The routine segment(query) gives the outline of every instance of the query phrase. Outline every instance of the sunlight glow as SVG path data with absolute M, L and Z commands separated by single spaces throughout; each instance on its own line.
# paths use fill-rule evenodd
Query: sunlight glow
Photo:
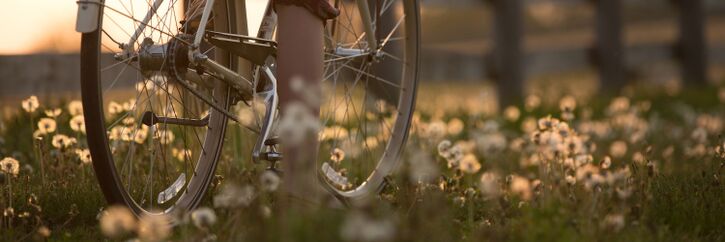
M 38 0 L 34 1 L 0 0 L 0 4 L 4 7 L 0 8 L 0 28 L 2 32 L 0 40 L 0 55 L 15 55 L 39 53 L 71 53 L 79 51 L 80 45 L 80 34 L 74 31 L 77 6 L 75 1 L 69 0 L 62 1 L 56 0 Z M 250 33 L 256 33 L 268 0 L 247 0 L 249 27 Z M 107 23 L 108 32 L 113 36 L 128 36 L 119 28 Z M 147 8 L 138 7 L 134 9 L 134 16 L 141 18 Z M 128 0 L 138 6 L 144 6 L 149 4 L 144 0 Z M 134 31 L 122 24 L 128 33 Z M 168 2 L 163 4 L 168 7 Z

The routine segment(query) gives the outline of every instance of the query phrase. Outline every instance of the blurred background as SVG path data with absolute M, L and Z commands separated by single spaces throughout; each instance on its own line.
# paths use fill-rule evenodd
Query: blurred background
M 477 85 L 476 94 L 486 96 L 488 102 L 497 102 L 498 95 L 507 98 L 499 100 L 500 104 L 521 102 L 527 94 L 556 95 L 565 92 L 580 96 L 587 96 L 602 91 L 616 93 L 631 85 L 652 85 L 673 93 L 687 85 L 704 86 L 721 83 L 725 77 L 725 1 L 719 0 L 430 0 L 422 0 L 423 56 L 422 80 L 432 85 Z M 80 35 L 73 31 L 77 4 L 71 0 L 38 0 L 34 1 L 0 0 L 0 28 L 3 36 L 0 40 L 0 102 L 11 105 L 30 95 L 76 98 L 79 90 L 79 57 Z M 249 5 L 262 6 L 266 0 L 248 0 Z M 553 82 L 566 82 L 566 85 L 555 85 L 557 90 L 550 90 Z

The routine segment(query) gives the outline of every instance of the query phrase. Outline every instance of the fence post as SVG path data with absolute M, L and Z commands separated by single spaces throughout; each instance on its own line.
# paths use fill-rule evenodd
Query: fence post
M 617 92 L 626 85 L 627 80 L 624 61 L 625 52 L 622 35 L 623 22 L 621 11 L 622 11 L 621 0 L 592 0 L 595 9 L 596 17 L 596 34 L 595 45 L 592 51 L 592 64 L 598 68 L 599 76 L 600 89 L 612 94 Z
M 491 68 L 487 68 L 492 78 L 497 80 L 499 100 L 499 106 L 504 107 L 522 101 L 524 74 L 522 59 L 523 51 L 523 42 L 522 42 L 524 22 L 523 9 L 523 4 L 522 0 L 489 0 L 493 8 L 494 21 L 493 25 L 494 33 L 493 35 L 494 41 L 493 55 Z
M 681 63 L 681 68 L 682 80 L 684 84 L 694 86 L 699 85 L 703 85 L 707 83 L 707 68 L 706 43 L 704 30 L 705 22 L 704 18 L 705 14 L 703 0 L 672 0 L 679 12 L 679 39 L 675 49 L 675 55 Z

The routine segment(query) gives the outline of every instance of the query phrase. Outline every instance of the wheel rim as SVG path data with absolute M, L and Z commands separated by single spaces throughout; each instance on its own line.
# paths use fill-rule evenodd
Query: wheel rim
M 370 4 L 373 21 L 383 23 L 375 31 L 383 52 L 381 60 L 373 64 L 366 58 L 347 59 L 343 56 L 335 55 L 328 44 L 328 52 L 326 58 L 321 111 L 322 129 L 320 136 L 320 156 L 318 164 L 319 177 L 325 186 L 338 197 L 345 199 L 356 199 L 376 194 L 383 186 L 385 177 L 395 170 L 407 137 L 415 101 L 418 74 L 417 70 L 419 45 L 418 2 L 411 0 L 389 0 Z M 359 21 L 360 17 L 355 3 L 348 4 L 340 0 L 336 6 L 341 10 L 341 14 L 334 23 L 327 25 L 327 41 L 335 43 L 333 47 L 363 49 L 367 46 Z
M 160 65 L 156 74 L 149 74 L 147 70 L 140 71 L 140 64 L 121 62 L 108 65 L 99 64 L 103 50 L 110 52 L 119 51 L 108 44 L 132 35 L 127 31 L 119 31 L 124 26 L 133 26 L 136 21 L 130 18 L 141 19 L 150 6 L 146 3 L 140 6 L 124 1 L 105 1 L 105 8 L 101 12 L 101 28 L 97 31 L 84 35 L 82 41 L 82 92 L 88 132 L 88 140 L 96 172 L 104 194 L 109 202 L 127 205 L 136 215 L 167 213 L 177 210 L 188 210 L 197 206 L 212 179 L 221 150 L 227 119 L 224 115 L 194 97 L 180 86 L 162 75 L 167 67 L 165 62 Z M 137 43 L 136 49 L 140 48 L 139 44 L 146 36 L 158 43 L 163 43 L 173 38 L 176 32 L 185 30 L 179 22 L 181 1 L 168 1 L 169 4 L 161 6 Z M 141 124 L 147 111 L 163 117 L 194 119 L 208 118 L 207 127 L 180 126 L 162 122 L 153 125 Z M 230 107 L 229 88 L 220 83 L 203 90 L 218 105 L 225 108 Z M 227 32 L 229 26 L 234 26 L 234 16 L 226 13 L 216 14 L 215 30 Z M 236 63 L 227 53 L 209 47 L 205 52 L 213 56 L 220 63 L 232 66 Z M 233 2 L 224 2 L 213 9 L 218 13 L 234 8 Z M 190 4 L 187 14 L 195 12 L 195 2 Z

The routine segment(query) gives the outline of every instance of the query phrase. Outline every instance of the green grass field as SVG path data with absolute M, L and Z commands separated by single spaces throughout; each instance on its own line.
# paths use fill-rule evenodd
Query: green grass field
M 693 90 L 659 91 L 646 87 L 636 87 L 617 97 L 596 96 L 595 92 L 551 97 L 529 96 L 518 105 L 497 111 L 490 87 L 477 85 L 465 86 L 432 85 L 421 88 L 419 107 L 401 168 L 389 179 L 390 183 L 376 199 L 347 209 L 336 209 L 313 205 L 289 208 L 276 202 L 276 191 L 263 191 L 259 179 L 264 167 L 250 164 L 247 149 L 241 150 L 227 142 L 217 177 L 200 210 L 183 216 L 180 226 L 168 229 L 153 219 L 125 219 L 122 208 L 103 212 L 105 204 L 91 166 L 75 152 L 84 149 L 84 135 L 70 128 L 71 112 L 66 99 L 58 105 L 48 106 L 49 100 L 40 100 L 40 108 L 26 113 L 19 104 L 9 108 L 17 110 L 0 121 L 0 158 L 9 157 L 18 161 L 17 172 L 11 159 L 3 159 L 0 180 L 0 241 L 33 240 L 67 241 L 136 240 L 214 241 L 725 241 L 725 169 L 725 87 Z M 229 184 L 253 188 L 246 203 L 223 207 L 215 198 L 228 192 L 221 188 Z M 60 115 L 50 118 L 57 123 L 56 131 L 33 138 L 40 118 L 48 118 L 45 111 L 60 108 Z M 58 133 L 78 141 L 66 147 L 52 143 Z M 244 139 L 237 124 L 230 124 L 228 139 Z

